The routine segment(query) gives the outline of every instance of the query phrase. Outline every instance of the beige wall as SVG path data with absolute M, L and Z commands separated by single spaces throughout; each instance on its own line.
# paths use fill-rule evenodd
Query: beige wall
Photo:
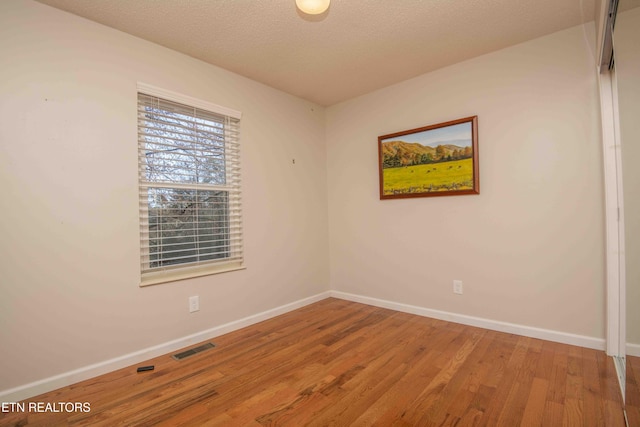
M 640 82 L 640 52 L 637 47 L 640 36 L 640 7 L 618 14 L 614 37 L 616 66 L 622 147 L 625 230 L 627 323 L 627 342 L 634 346 L 633 354 L 640 355 L 640 264 L 640 195 L 640 169 L 638 165 L 640 158 Z
M 19 0 L 0 1 L 0 188 L 0 273 L 0 391 L 157 345 L 328 290 L 328 265 L 324 109 L 197 60 L 35 2 Z M 246 270 L 144 288 L 139 288 L 138 240 L 136 84 L 140 81 L 242 111 L 242 148 Z M 200 295 L 200 312 L 188 314 L 188 296 Z
M 332 289 L 422 307 L 603 339 L 605 320 L 603 181 L 593 24 L 574 28 L 442 69 L 327 109 L 327 170 L 329 194 L 330 278 Z M 379 201 L 377 158 L 377 136 L 478 114 L 481 195 Z M 451 291 L 454 278 L 464 282 L 464 295 L 456 295 Z

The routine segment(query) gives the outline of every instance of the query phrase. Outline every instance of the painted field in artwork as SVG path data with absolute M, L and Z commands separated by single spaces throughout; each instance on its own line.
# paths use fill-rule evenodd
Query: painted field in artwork
M 383 190 L 384 195 L 405 194 L 430 192 L 453 191 L 465 190 L 473 188 L 473 158 L 444 162 L 387 168 L 383 169 L 383 181 L 384 185 Z

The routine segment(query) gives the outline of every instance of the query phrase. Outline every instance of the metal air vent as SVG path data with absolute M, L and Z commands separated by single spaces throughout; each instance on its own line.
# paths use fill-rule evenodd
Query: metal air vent
M 181 360 L 201 352 L 215 347 L 215 344 L 211 343 L 207 343 L 202 345 L 173 355 L 172 358 L 176 360 Z

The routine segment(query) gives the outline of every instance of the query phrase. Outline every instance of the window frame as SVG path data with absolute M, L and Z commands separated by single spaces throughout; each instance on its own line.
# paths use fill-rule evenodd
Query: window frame
M 136 94 L 136 108 L 138 144 L 138 171 L 140 266 L 140 286 L 145 286 L 244 269 L 242 213 L 240 160 L 240 144 L 239 131 L 241 112 L 202 100 L 175 92 L 138 82 Z M 143 142 L 144 135 L 141 131 L 141 102 L 139 98 L 141 94 L 178 104 L 217 116 L 225 121 L 224 143 L 225 185 L 193 183 L 185 184 L 180 182 L 170 183 L 160 181 L 148 180 L 145 165 Z M 150 234 L 148 194 L 150 188 L 185 189 L 227 192 L 226 208 L 229 219 L 228 227 L 234 227 L 234 238 L 229 240 L 229 256 L 224 258 L 150 268 L 150 259 L 149 248 Z M 233 135 L 229 132 L 230 127 L 234 129 Z M 228 156 L 226 152 L 235 153 Z

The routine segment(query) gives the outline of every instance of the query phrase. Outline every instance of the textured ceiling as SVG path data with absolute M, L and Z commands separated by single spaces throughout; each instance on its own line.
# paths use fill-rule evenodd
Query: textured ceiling
M 590 21 L 594 19 L 594 0 L 332 0 L 329 10 L 319 17 L 309 18 L 298 12 L 294 0 L 37 0 L 44 3 L 181 52 L 324 106 L 328 106 L 454 63 Z

